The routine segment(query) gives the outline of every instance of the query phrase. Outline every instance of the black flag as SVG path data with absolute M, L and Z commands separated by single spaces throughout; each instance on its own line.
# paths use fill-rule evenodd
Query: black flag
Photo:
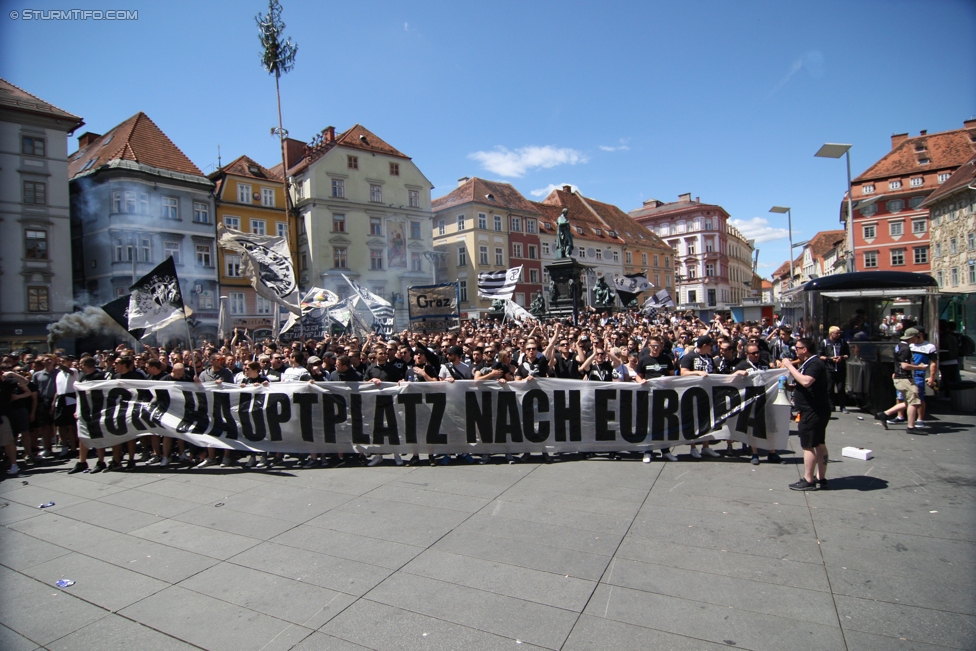
M 128 329 L 128 313 L 130 296 L 123 296 L 100 307 L 106 313 L 124 329 L 126 329 L 136 340 L 141 339 L 145 331 L 144 327 L 131 330 Z
M 185 319 L 184 305 L 175 266 L 174 260 L 171 256 L 130 287 L 127 331 L 132 331 L 140 328 L 144 329 L 143 337 L 150 334 L 181 318 Z

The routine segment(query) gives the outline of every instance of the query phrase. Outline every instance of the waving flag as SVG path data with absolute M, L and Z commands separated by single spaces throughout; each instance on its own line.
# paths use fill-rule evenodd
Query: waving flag
M 241 275 L 250 279 L 252 285 L 257 293 L 264 298 L 283 306 L 294 314 L 300 315 L 298 287 L 287 241 L 284 237 L 252 234 L 228 229 L 219 223 L 218 234 L 220 247 L 241 255 Z
M 478 274 L 478 296 L 484 298 L 495 300 L 499 299 L 508 300 L 512 298 L 514 291 L 522 272 L 522 266 L 503 271 L 491 272 L 483 272 Z
M 172 255 L 130 287 L 127 330 L 132 332 L 139 328 L 144 329 L 142 338 L 180 319 L 185 319 L 184 305 L 175 266 L 174 260 Z
M 614 287 L 623 305 L 629 305 L 640 293 L 653 288 L 653 285 L 648 281 L 646 277 L 640 274 L 629 274 L 631 275 L 617 276 L 614 277 Z

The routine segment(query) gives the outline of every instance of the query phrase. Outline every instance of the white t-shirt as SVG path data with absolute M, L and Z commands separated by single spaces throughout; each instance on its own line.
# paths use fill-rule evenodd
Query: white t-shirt
M 79 375 L 79 371 L 75 369 L 68 369 L 67 372 L 63 369 L 59 369 L 55 380 L 56 386 L 56 395 L 59 396 L 67 394 L 73 394 L 75 391 L 74 384 Z M 69 396 L 65 398 L 65 405 L 73 405 L 76 401 L 74 397 Z

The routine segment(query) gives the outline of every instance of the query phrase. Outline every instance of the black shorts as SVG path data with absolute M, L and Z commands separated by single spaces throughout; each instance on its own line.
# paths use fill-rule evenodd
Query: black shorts
M 54 424 L 60 426 L 67 426 L 75 424 L 75 417 L 76 403 L 68 404 L 64 395 L 57 397 L 55 405 L 54 418 Z
M 29 410 L 25 409 L 17 408 L 9 410 L 6 417 L 9 421 L 11 430 L 14 436 L 20 434 L 30 432 Z
M 51 411 L 52 401 L 48 400 L 40 400 L 38 403 L 35 415 L 35 419 L 32 425 L 35 428 L 51 425 L 53 422 L 53 418 Z
M 827 425 L 829 421 L 829 414 L 819 414 L 813 411 L 800 411 L 800 419 L 797 429 L 801 447 L 805 449 L 811 449 L 815 448 L 819 445 L 825 444 L 825 436 Z

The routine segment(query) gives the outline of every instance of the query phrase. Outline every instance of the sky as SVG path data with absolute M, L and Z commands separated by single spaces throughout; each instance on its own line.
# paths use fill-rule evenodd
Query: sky
M 295 69 L 281 78 L 283 121 L 290 136 L 306 142 L 328 125 L 342 132 L 359 122 L 412 159 L 434 186 L 432 198 L 448 194 L 464 176 L 509 182 L 530 199 L 541 200 L 551 188 L 571 183 L 586 196 L 632 211 L 652 197 L 669 203 L 685 193 L 723 207 L 746 236 L 757 240 L 759 273 L 767 278 L 788 256 L 787 216 L 768 212 L 773 205 L 792 207 L 793 243 L 807 240 L 820 230 L 839 228 L 839 206 L 846 187 L 845 161 L 813 157 L 824 142 L 849 143 L 853 177 L 889 152 L 891 134 L 955 130 L 976 114 L 976 7 L 974 0 L 925 0 L 606 2 L 499 1 L 482 3 L 283 0 L 285 32 L 299 46 Z M 102 133 L 142 110 L 206 173 L 234 159 L 244 153 L 270 168 L 280 161 L 280 149 L 270 131 L 277 123 L 274 78 L 262 68 L 255 15 L 267 11 L 267 0 L 80 3 L 0 0 L 0 77 L 86 120 L 83 131 Z M 135 9 L 135 20 L 24 20 L 25 10 L 78 9 Z

